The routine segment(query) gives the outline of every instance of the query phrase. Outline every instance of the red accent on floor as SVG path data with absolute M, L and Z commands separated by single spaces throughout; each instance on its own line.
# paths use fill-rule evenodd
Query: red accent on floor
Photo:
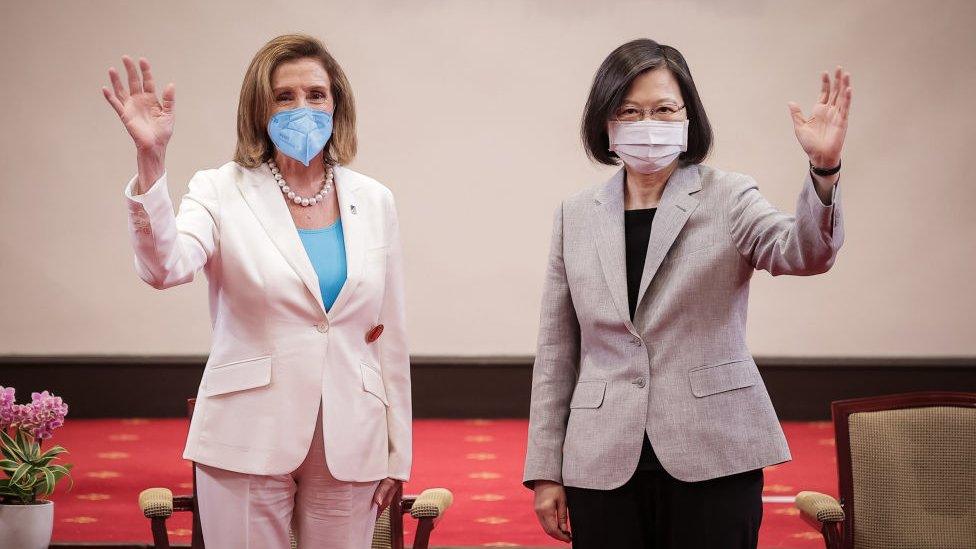
M 455 494 L 455 503 L 435 530 L 432 540 L 434 546 L 514 547 L 564 547 L 568 545 L 548 538 L 537 524 L 532 507 L 532 492 L 520 486 L 527 427 L 526 420 L 416 420 L 414 427 L 415 458 L 412 478 L 405 488 L 409 494 L 431 487 L 447 487 Z M 168 487 L 178 494 L 190 493 L 191 465 L 180 458 L 188 423 L 177 419 L 69 420 L 53 439 L 70 451 L 65 460 L 74 464 L 74 487 L 68 492 L 65 481 L 56 493 L 55 541 L 151 541 L 149 526 L 137 507 L 137 495 L 142 489 L 154 486 Z M 783 423 L 795 461 L 766 469 L 765 496 L 791 496 L 801 490 L 816 490 L 836 496 L 836 470 L 832 427 L 828 422 Z M 782 548 L 810 549 L 824 546 L 821 538 L 798 517 L 791 503 L 765 504 L 760 546 L 765 549 Z M 170 520 L 171 540 L 178 543 L 188 543 L 190 522 L 183 513 Z M 408 542 L 413 534 L 412 520 L 407 518 Z

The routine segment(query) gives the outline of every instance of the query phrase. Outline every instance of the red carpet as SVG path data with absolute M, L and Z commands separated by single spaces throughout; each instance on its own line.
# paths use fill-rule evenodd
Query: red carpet
M 523 420 L 418 420 L 415 424 L 415 454 L 413 476 L 405 491 L 412 494 L 429 487 L 448 487 L 455 495 L 455 503 L 433 534 L 434 546 L 509 547 L 566 547 L 544 535 L 535 520 L 530 492 L 520 485 L 527 422 Z M 65 482 L 56 494 L 55 541 L 150 541 L 148 524 L 137 508 L 137 494 L 146 487 L 157 486 L 168 487 L 178 494 L 190 491 L 190 464 L 180 458 L 187 425 L 185 420 L 69 420 L 53 439 L 71 452 L 65 460 L 74 464 L 74 488 L 67 492 Z M 835 464 L 832 427 L 828 422 L 783 424 L 794 456 L 794 462 L 766 469 L 765 496 L 776 497 L 792 496 L 799 490 L 815 490 L 836 495 Z M 791 503 L 766 503 L 760 543 L 761 548 L 823 548 L 821 537 L 798 518 Z M 172 541 L 188 543 L 189 523 L 187 516 L 171 521 Z M 412 535 L 412 525 L 408 516 L 408 533 Z

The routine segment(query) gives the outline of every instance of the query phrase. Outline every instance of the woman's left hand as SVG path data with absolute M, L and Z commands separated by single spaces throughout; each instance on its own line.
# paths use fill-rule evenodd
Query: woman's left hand
M 393 478 L 382 479 L 374 492 L 372 502 L 377 505 L 377 518 L 382 514 L 383 510 L 391 504 L 392 500 L 396 493 L 401 481 Z
M 848 116 L 852 95 L 850 84 L 850 74 L 843 71 L 842 67 L 838 66 L 835 72 L 833 82 L 826 71 L 822 73 L 822 86 L 819 98 L 813 109 L 809 118 L 805 117 L 800 107 L 794 101 L 788 104 L 792 117 L 796 136 L 801 146 L 815 167 L 826 169 L 834 168 L 840 161 L 848 123 Z

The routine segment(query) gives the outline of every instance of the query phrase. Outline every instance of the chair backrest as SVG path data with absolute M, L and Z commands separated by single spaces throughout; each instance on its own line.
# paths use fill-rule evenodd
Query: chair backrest
M 386 508 L 382 513 L 378 519 L 375 527 L 371 544 L 371 549 L 393 549 L 393 536 L 390 515 L 390 509 Z
M 976 548 L 976 393 L 925 392 L 856 399 L 834 402 L 832 408 L 836 436 L 839 485 L 841 501 L 845 508 L 844 546 L 867 549 Z

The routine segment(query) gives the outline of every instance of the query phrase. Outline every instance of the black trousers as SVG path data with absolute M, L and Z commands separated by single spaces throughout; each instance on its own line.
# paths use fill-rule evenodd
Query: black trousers
M 662 470 L 638 470 L 626 484 L 613 490 L 597 490 L 565 486 L 574 549 L 756 549 L 762 516 L 763 471 L 759 469 L 734 475 L 701 482 L 681 482 Z

